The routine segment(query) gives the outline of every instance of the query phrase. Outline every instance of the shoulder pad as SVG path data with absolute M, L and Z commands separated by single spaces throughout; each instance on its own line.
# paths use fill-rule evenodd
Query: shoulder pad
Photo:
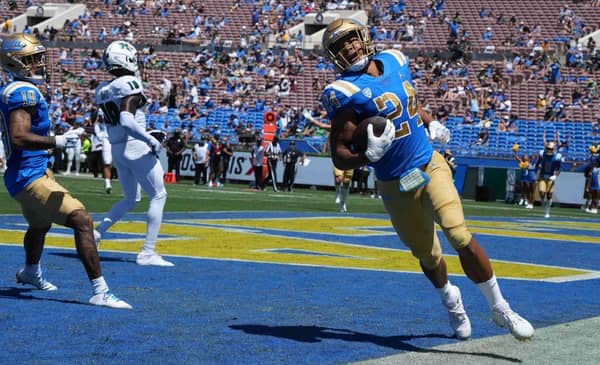
M 36 86 L 30 83 L 21 81 L 16 81 L 5 87 L 2 93 L 2 103 L 7 105 L 8 110 L 11 110 L 35 106 L 45 99 Z
M 139 94 L 143 94 L 143 86 L 141 80 L 134 76 L 123 76 L 118 78 L 111 83 L 111 87 L 115 93 L 115 94 L 123 96 Z
M 393 49 L 389 49 L 387 50 L 381 51 L 380 54 L 392 56 L 398 63 L 401 66 L 406 66 L 408 63 L 408 58 L 400 51 Z
M 352 96 L 360 91 L 360 88 L 355 85 L 351 82 L 343 80 L 336 80 L 325 87 L 321 96 L 321 102 L 327 111 L 330 117 L 336 113 L 338 109 L 342 109 Z

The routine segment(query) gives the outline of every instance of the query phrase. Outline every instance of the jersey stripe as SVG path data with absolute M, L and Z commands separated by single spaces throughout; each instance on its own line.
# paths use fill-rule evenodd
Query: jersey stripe
M 347 97 L 350 97 L 356 93 L 360 91 L 361 90 L 357 86 L 350 82 L 343 80 L 337 80 L 332 83 L 328 86 L 333 89 L 342 93 Z
M 389 50 L 382 51 L 381 53 L 386 53 L 392 55 L 402 67 L 403 66 L 407 63 L 407 60 L 403 53 L 399 51 L 393 49 L 389 49 Z
M 14 91 L 20 87 L 27 86 L 29 86 L 36 89 L 37 92 L 41 94 L 37 88 L 32 84 L 27 82 L 21 81 L 16 81 L 11 84 L 7 87 L 5 89 L 2 95 L 2 99 L 4 104 L 8 104 L 9 99 L 13 91 Z

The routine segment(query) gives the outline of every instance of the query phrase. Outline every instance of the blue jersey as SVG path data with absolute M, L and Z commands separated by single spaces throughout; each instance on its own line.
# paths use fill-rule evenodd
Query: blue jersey
M 593 167 L 591 171 L 590 190 L 600 190 L 600 167 Z
M 520 170 L 520 180 L 524 182 L 528 182 L 531 183 L 535 182 L 535 168 L 533 164 L 532 165 L 529 161 L 525 162 L 525 161 L 519 164 Z
M 49 157 L 47 150 L 26 150 L 15 148 L 10 141 L 10 127 L 9 123 L 10 113 L 14 110 L 26 108 L 35 110 L 31 115 L 31 132 L 41 136 L 47 136 L 50 128 L 50 120 L 48 114 L 48 106 L 44 97 L 37 87 L 30 83 L 21 81 L 15 81 L 0 89 L 0 121 L 5 131 L 5 144 L 8 152 L 7 167 L 4 177 L 4 181 L 9 194 L 13 197 L 31 183 L 43 175 L 47 169 Z
M 540 151 L 540 152 L 536 167 L 540 172 L 540 178 L 548 178 L 554 175 L 556 171 L 560 170 L 560 166 L 562 161 L 562 155 L 559 153 L 555 153 L 551 155 L 545 154 L 544 150 Z
M 388 118 L 394 123 L 396 132 L 395 138 L 390 149 L 378 162 L 370 164 L 374 169 L 378 180 L 385 181 L 397 179 L 406 172 L 416 167 L 421 167 L 429 162 L 433 153 L 433 149 L 426 134 L 424 126 L 418 114 L 418 104 L 417 91 L 413 83 L 407 57 L 397 50 L 385 50 L 374 56 L 373 60 L 379 61 L 383 66 L 382 76 L 374 77 L 365 73 L 345 73 L 324 89 L 321 98 L 322 105 L 326 108 L 330 120 L 342 109 L 350 108 L 356 113 L 358 121 L 373 116 L 382 116 Z

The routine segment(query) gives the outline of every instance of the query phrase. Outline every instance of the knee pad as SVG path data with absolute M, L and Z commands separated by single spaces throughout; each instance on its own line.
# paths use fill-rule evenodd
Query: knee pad
M 427 270 L 433 270 L 438 267 L 442 256 L 441 251 L 438 253 L 431 253 L 429 252 L 425 254 L 420 254 L 417 252 L 412 251 L 412 253 L 420 262 L 423 267 Z
M 166 200 L 167 196 L 167 193 L 164 189 L 163 191 L 159 193 L 155 196 L 150 199 L 156 201 L 161 200 Z
M 470 232 L 467 228 L 465 223 L 460 224 L 460 225 L 444 230 L 444 234 L 454 248 L 458 250 L 467 246 L 471 242 L 472 236 Z

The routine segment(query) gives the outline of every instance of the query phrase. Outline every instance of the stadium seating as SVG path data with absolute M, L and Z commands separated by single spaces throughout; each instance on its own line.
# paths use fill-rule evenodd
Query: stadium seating
M 150 9 L 146 15 L 137 14 L 135 18 L 115 14 L 116 5 L 107 5 L 102 1 L 85 1 L 90 11 L 101 10 L 103 17 L 90 17 L 89 23 L 92 39 L 75 38 L 73 58 L 58 62 L 61 44 L 51 45 L 52 75 L 51 83 L 56 87 L 70 86 L 80 95 L 91 94 L 87 84 L 93 77 L 100 81 L 107 80 L 108 76 L 100 70 L 84 70 L 84 58 L 80 56 L 85 47 L 95 48 L 101 45 L 86 42 L 95 41 L 98 31 L 105 27 L 109 34 L 106 41 L 124 37 L 120 35 L 112 36 L 110 30 L 129 20 L 135 30 L 135 43 L 140 49 L 149 44 L 155 45 L 157 58 L 166 61 L 164 69 L 146 68 L 144 72 L 150 85 L 158 85 L 164 78 L 178 83 L 184 63 L 191 63 L 197 48 L 182 47 L 178 52 L 161 46 L 167 36 L 157 34 L 157 27 L 164 27 L 167 31 L 176 24 L 184 33 L 191 29 L 195 15 L 193 11 L 177 12 L 173 6 L 168 17 L 155 16 Z M 523 52 L 528 50 L 502 46 L 502 39 L 516 33 L 516 25 L 508 21 L 514 14 L 517 24 L 522 21 L 529 26 L 540 25 L 539 39 L 548 39 L 553 50 L 559 49 L 565 41 L 572 39 L 573 35 L 566 32 L 558 20 L 562 8 L 566 5 L 564 0 L 497 0 L 476 6 L 468 0 L 445 1 L 444 17 L 452 18 L 459 13 L 461 20 L 461 30 L 469 31 L 473 53 L 481 54 L 492 45 L 495 53 L 475 58 L 468 66 L 468 78 L 473 85 L 478 85 L 477 72 L 490 63 L 499 68 L 503 67 L 503 56 L 509 51 Z M 573 90 L 578 87 L 583 87 L 590 81 L 600 82 L 599 73 L 591 74 L 581 69 L 562 69 L 562 84 L 550 85 L 544 77 L 527 80 L 521 77 L 507 77 L 511 82 L 506 91 L 513 103 L 512 113 L 519 117 L 517 132 L 497 132 L 490 127 L 490 138 L 487 147 L 477 148 L 478 152 L 494 158 L 510 158 L 510 147 L 515 141 L 532 151 L 539 148 L 541 130 L 553 131 L 553 123 L 540 121 L 544 116 L 544 111 L 534 108 L 536 96 L 550 86 L 560 88 L 562 94 L 568 101 Z M 227 23 L 219 29 L 218 38 L 235 49 L 239 44 L 242 32 L 252 28 L 251 11 L 256 6 L 260 8 L 263 4 L 252 0 L 240 2 L 235 10 L 229 2 L 205 0 L 202 14 L 205 18 L 213 17 L 216 23 L 227 17 Z M 592 142 L 591 123 L 600 113 L 600 103 L 596 101 L 587 109 L 576 107 L 566 109 L 568 122 L 554 122 L 562 136 L 572 135 L 570 156 L 575 159 L 586 158 L 588 145 Z M 319 91 L 312 88 L 312 83 L 315 78 L 324 82 L 334 79 L 333 71 L 316 71 L 317 60 L 303 57 L 303 73 L 294 76 L 296 88 L 280 101 L 287 106 L 300 110 L 317 105 Z M 447 122 L 455 135 L 450 148 L 473 154 L 473 149 L 465 150 L 464 146 L 477 137 L 477 127 L 462 124 L 463 110 L 453 103 L 435 97 L 434 90 L 421 80 L 416 80 L 421 99 L 427 102 L 433 111 L 443 104 L 450 104 L 456 117 Z M 237 136 L 226 124 L 232 111 L 229 106 L 218 105 L 217 110 L 210 110 L 201 118 L 194 120 L 180 120 L 174 111 L 165 116 L 150 113 L 147 120 L 160 128 L 167 122 L 172 129 L 192 124 L 193 128 L 209 128 L 215 126 L 235 141 Z M 447 50 L 448 26 L 437 18 L 430 18 L 425 20 L 423 37 L 417 42 L 402 42 L 402 50 L 409 55 L 442 53 Z M 586 29 L 599 29 L 600 9 L 585 2 L 567 4 L 585 24 Z M 242 122 L 250 122 L 255 130 L 262 127 L 262 113 L 251 110 L 236 113 Z M 265 90 L 265 79 L 250 71 L 251 83 L 255 95 L 272 98 Z M 420 0 L 407 0 L 407 12 L 419 17 L 427 3 Z M 226 85 L 214 86 L 207 95 L 217 102 L 224 98 Z M 274 8 L 261 15 L 261 21 L 267 18 L 270 24 L 276 24 L 281 13 Z M 199 39 L 187 44 L 214 45 L 215 38 L 202 32 Z M 400 29 L 405 25 L 390 19 L 376 25 L 388 29 Z M 306 150 L 317 149 L 324 143 L 323 137 L 306 138 L 310 147 Z M 24 2 L 19 1 L 15 10 L 4 9 L 3 15 L 14 16 L 24 11 Z M 489 25 L 494 33 L 491 42 L 481 41 L 481 34 Z M 482 6 L 492 11 L 495 17 L 481 18 L 479 12 Z M 499 25 L 496 17 L 502 13 L 507 20 Z M 384 40 L 379 43 L 396 46 L 394 40 Z M 394 1 L 386 0 L 380 4 L 384 9 Z M 289 0 L 279 2 L 284 6 L 294 4 Z M 450 79 L 449 86 L 453 86 L 459 81 Z M 301 20 L 291 20 L 291 26 Z M 65 0 L 55 2 L 71 2 Z

